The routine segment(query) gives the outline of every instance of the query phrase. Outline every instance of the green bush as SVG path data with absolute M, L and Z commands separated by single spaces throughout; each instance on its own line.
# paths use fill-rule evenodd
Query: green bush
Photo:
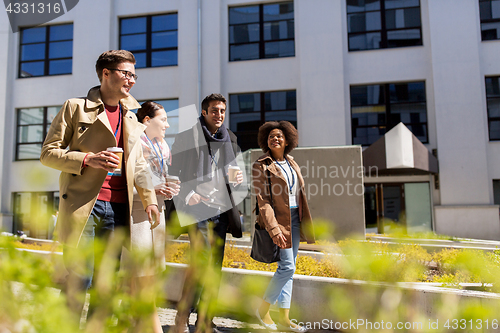
M 17 250 L 20 244 L 14 237 L 0 236 L 0 332 L 25 333 L 38 332 L 57 333 L 75 332 L 79 331 L 80 319 L 79 312 L 71 311 L 69 299 L 79 294 L 69 291 L 74 289 L 71 284 L 67 285 L 67 292 L 61 292 L 53 281 L 54 273 L 54 261 L 52 256 L 60 256 L 60 254 L 54 254 L 47 256 L 34 255 L 26 251 Z M 129 270 L 123 270 L 118 273 L 113 269 L 117 264 L 117 252 L 121 250 L 122 237 L 117 233 L 112 241 L 105 244 L 96 243 L 96 248 L 102 248 L 108 255 L 102 263 L 99 277 L 95 277 L 93 281 L 94 288 L 90 292 L 90 298 L 99 300 L 94 311 L 95 315 L 88 319 L 86 323 L 85 332 L 99 333 L 104 332 L 123 332 L 131 329 L 140 332 L 147 332 L 150 319 L 155 309 L 152 301 L 161 291 L 165 281 L 160 275 L 145 288 L 140 290 L 133 290 L 129 288 L 133 272 Z M 131 259 L 133 268 L 135 263 L 143 262 L 150 253 L 134 253 Z
M 385 242 L 362 242 L 355 240 L 350 239 L 340 241 L 336 244 L 321 242 L 324 258 L 320 260 L 304 255 L 298 255 L 296 274 L 312 276 L 333 277 L 371 281 L 392 282 L 440 282 L 451 287 L 458 287 L 458 283 L 493 283 L 500 275 L 500 251 L 495 253 L 462 249 L 445 249 L 431 254 L 419 245 L 413 244 L 402 244 L 392 248 Z M 223 267 L 239 268 L 266 271 L 276 271 L 277 264 L 266 264 L 258 262 L 250 258 L 248 251 L 239 248 L 230 243 L 226 248 Z M 187 264 L 189 260 L 187 253 L 189 249 L 189 243 L 176 243 L 167 247 L 167 261 Z
M 394 247 L 382 242 L 367 242 L 352 240 L 344 240 L 334 244 L 327 241 L 322 241 L 323 257 L 318 260 L 313 257 L 298 255 L 296 274 L 385 282 L 387 286 L 379 291 L 362 286 L 363 300 L 360 306 L 358 293 L 360 289 L 331 288 L 323 290 L 332 302 L 324 305 L 340 319 L 357 318 L 373 318 L 382 320 L 416 320 L 426 322 L 429 314 L 419 312 L 409 297 L 402 298 L 403 292 L 396 282 L 405 281 L 427 281 L 440 282 L 451 287 L 458 287 L 458 283 L 475 282 L 493 285 L 493 291 L 497 291 L 500 284 L 500 251 L 488 252 L 469 250 L 447 249 L 431 254 L 418 245 L 401 244 Z M 0 237 L 0 332 L 7 330 L 11 332 L 76 332 L 78 325 L 73 313 L 68 307 L 66 293 L 60 294 L 52 281 L 54 269 L 51 257 L 35 256 L 15 248 L 20 244 L 11 237 Z M 94 333 L 102 332 L 147 331 L 147 329 L 137 330 L 139 323 L 150 317 L 154 310 L 150 300 L 153 295 L 162 295 L 169 272 L 161 275 L 145 290 L 135 293 L 126 288 L 130 283 L 129 271 L 121 271 L 118 275 L 111 269 L 97 281 L 91 296 L 100 299 L 98 315 L 87 322 L 86 331 Z M 456 318 L 471 320 L 488 319 L 497 311 L 489 305 L 476 304 L 474 300 L 459 303 L 457 296 L 441 294 L 433 299 L 436 311 L 432 316 L 441 320 Z M 243 301 L 249 295 L 261 295 L 266 287 L 265 279 L 261 277 L 247 276 L 239 290 L 235 290 L 224 300 L 235 311 L 249 314 L 250 303 Z M 250 259 L 248 251 L 229 244 L 226 248 L 223 266 L 228 267 L 270 271 L 276 270 L 277 265 L 260 263 Z M 166 259 L 171 262 L 186 263 L 190 262 L 189 243 L 170 243 L 167 247 Z M 149 253 L 138 253 L 133 258 L 137 263 L 147 259 Z

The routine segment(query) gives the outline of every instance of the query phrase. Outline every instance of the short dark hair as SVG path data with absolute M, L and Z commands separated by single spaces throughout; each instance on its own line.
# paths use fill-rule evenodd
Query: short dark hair
M 135 65 L 136 61 L 134 55 L 130 51 L 124 50 L 110 50 L 101 54 L 96 62 L 95 68 L 100 82 L 102 82 L 102 73 L 104 68 L 115 68 L 119 64 L 125 62 L 129 62 Z
M 208 111 L 208 108 L 211 101 L 218 101 L 223 102 L 227 107 L 227 101 L 225 97 L 221 94 L 216 93 L 212 93 L 204 98 L 201 104 L 202 110 L 204 110 Z
M 144 120 L 147 115 L 151 119 L 155 117 L 156 113 L 156 111 L 163 109 L 163 106 L 155 102 L 151 101 L 146 101 L 140 106 L 142 107 L 138 109 L 137 114 L 137 118 L 139 122 L 143 123 Z
M 285 137 L 285 139 L 288 145 L 285 148 L 284 154 L 286 155 L 291 152 L 294 148 L 298 146 L 298 139 L 299 137 L 297 129 L 290 122 L 286 121 L 269 121 L 260 126 L 258 134 L 258 143 L 260 148 L 266 153 L 270 151 L 267 143 L 270 132 L 275 129 L 278 129 L 282 131 Z

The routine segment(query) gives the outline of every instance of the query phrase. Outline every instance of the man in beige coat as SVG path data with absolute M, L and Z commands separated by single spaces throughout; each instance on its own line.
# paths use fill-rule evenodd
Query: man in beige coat
M 160 221 L 156 197 L 142 152 L 139 137 L 146 127 L 137 121 L 135 114 L 128 110 L 140 108 L 139 104 L 129 93 L 137 78 L 135 74 L 135 59 L 132 53 L 122 50 L 105 51 L 96 62 L 96 69 L 101 85 L 90 89 L 86 98 L 76 98 L 67 100 L 53 121 L 44 142 L 40 159 L 42 164 L 62 171 L 60 178 L 60 198 L 59 213 L 56 230 L 57 239 L 64 244 L 64 260 L 69 273 L 67 287 L 69 304 L 76 313 L 80 314 L 83 304 L 85 292 L 98 277 L 99 267 L 103 253 L 94 252 L 94 239 L 101 239 L 105 244 L 112 243 L 110 237 L 116 233 L 118 229 L 129 230 L 134 184 L 141 199 L 153 229 Z M 110 146 L 123 148 L 123 157 L 121 166 L 119 156 L 107 150 Z M 121 168 L 121 174 L 114 171 Z

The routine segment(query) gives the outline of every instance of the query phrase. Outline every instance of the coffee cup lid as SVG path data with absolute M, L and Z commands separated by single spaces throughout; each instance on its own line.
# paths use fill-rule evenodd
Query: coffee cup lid
M 108 150 L 106 151 L 113 152 L 123 152 L 123 149 L 119 147 L 110 147 L 106 149 Z
M 240 170 L 240 167 L 238 166 L 234 166 L 230 165 L 228 168 L 232 169 L 236 169 Z

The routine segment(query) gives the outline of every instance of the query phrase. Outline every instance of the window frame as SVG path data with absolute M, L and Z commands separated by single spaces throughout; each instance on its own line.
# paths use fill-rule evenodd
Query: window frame
M 19 159 L 19 147 L 25 145 L 31 145 L 38 144 L 42 145 L 47 135 L 48 129 L 51 123 L 48 120 L 48 109 L 53 107 L 59 109 L 62 107 L 60 106 L 46 106 L 42 107 L 34 107 L 16 108 L 16 121 L 15 154 L 15 161 L 28 161 L 39 160 L 39 158 L 25 158 Z M 43 140 L 41 141 L 19 142 L 20 130 L 24 127 L 28 127 L 31 126 L 42 126 L 42 132 Z M 20 114 L 21 110 L 25 110 L 26 109 L 43 109 L 43 122 L 34 124 L 20 124 Z
M 179 60 L 178 50 L 179 48 L 178 33 L 179 29 L 178 20 L 178 12 L 169 12 L 165 13 L 157 13 L 148 15 L 130 16 L 119 17 L 119 21 L 118 25 L 119 29 L 118 35 L 119 48 L 123 50 L 122 43 L 122 37 L 135 35 L 141 33 L 136 33 L 122 34 L 122 21 L 129 19 L 146 18 L 146 32 L 143 33 L 146 34 L 146 48 L 138 50 L 129 50 L 134 54 L 134 52 L 139 53 L 145 53 L 146 57 L 146 63 L 145 67 L 136 67 L 136 69 L 148 68 L 167 67 L 171 67 L 178 66 Z M 171 32 L 176 30 L 177 34 L 177 45 L 173 47 L 152 48 L 152 34 L 158 32 Z M 152 27 L 152 18 L 156 16 L 165 16 L 168 15 L 177 15 L 177 25 L 176 29 L 156 31 L 153 32 Z M 153 52 L 160 52 L 162 51 L 177 51 L 176 63 L 171 65 L 152 66 L 152 56 Z
M 493 200 L 494 198 L 493 204 L 496 205 L 500 205 L 500 179 L 492 179 L 493 195 Z
M 296 121 L 295 119 L 296 127 L 298 126 L 297 111 L 297 89 L 288 89 L 286 90 L 279 90 L 256 92 L 234 93 L 229 94 L 228 103 L 228 107 L 230 116 L 229 127 L 238 138 L 239 142 L 239 136 L 245 136 L 255 134 L 255 139 L 258 132 L 258 128 L 253 131 L 237 131 L 231 127 L 231 118 L 233 115 L 246 114 L 255 114 L 258 112 L 260 115 L 260 122 L 259 126 L 266 122 L 266 112 L 284 112 L 295 111 Z M 295 93 L 295 109 L 268 110 L 266 110 L 266 105 L 265 94 L 270 93 L 284 93 L 293 92 Z M 260 111 L 250 111 L 238 112 L 232 113 L 232 109 L 231 102 L 232 96 L 245 95 L 249 95 L 252 94 L 260 94 Z M 247 148 L 250 149 L 259 148 L 258 146 L 253 148 Z M 238 146 L 242 146 L 240 142 Z
M 491 5 L 494 0 L 479 0 L 478 2 L 479 8 L 480 22 L 481 40 L 482 42 L 487 41 L 492 41 L 499 40 L 500 38 L 500 33 L 497 38 L 491 39 L 485 39 L 483 33 L 483 24 L 498 23 L 499 23 L 499 29 L 500 27 L 500 16 L 499 18 L 491 19 L 483 19 L 481 16 L 481 3 L 489 3 L 491 8 Z
M 500 85 L 500 75 L 496 75 L 494 76 L 485 76 L 485 84 L 486 106 L 487 117 L 488 127 L 488 141 L 491 142 L 499 142 L 500 138 L 496 139 L 492 139 L 491 136 L 491 122 L 496 121 L 500 121 L 500 116 L 496 117 L 490 117 L 488 109 L 489 109 L 489 102 L 492 101 L 499 101 L 500 103 L 500 94 L 496 95 L 493 95 L 496 97 L 489 97 L 488 94 L 487 87 L 487 83 L 486 83 L 488 79 L 498 79 Z
M 354 143 L 355 137 L 356 129 L 361 128 L 385 128 L 385 133 L 379 137 L 382 137 L 400 122 L 394 124 L 391 116 L 398 113 L 391 113 L 392 105 L 411 104 L 418 105 L 423 103 L 425 104 L 426 118 L 426 122 L 412 122 L 406 123 L 400 120 L 405 126 L 420 125 L 425 125 L 426 129 L 425 134 L 425 140 L 421 141 L 424 145 L 429 143 L 429 123 L 428 118 L 426 82 L 424 81 L 407 81 L 403 82 L 392 82 L 372 84 L 354 84 L 349 86 L 350 115 L 351 125 L 351 144 L 361 145 L 366 148 L 378 140 L 378 139 L 371 143 Z M 406 101 L 401 101 L 391 102 L 391 95 L 390 86 L 393 85 L 412 84 L 413 83 L 422 83 L 424 86 L 425 98 L 425 102 L 420 101 L 416 102 Z M 383 106 L 385 109 L 385 120 L 384 124 L 370 125 L 354 125 L 353 119 L 353 108 L 364 106 Z M 381 86 L 384 90 L 384 99 L 383 103 L 373 104 L 368 103 L 364 105 L 353 105 L 352 100 L 352 87 L 369 87 L 371 86 Z
M 376 10 L 369 10 L 348 12 L 346 4 L 346 20 L 347 28 L 346 26 L 348 47 L 348 52 L 369 51 L 374 50 L 389 49 L 406 47 L 423 46 L 422 19 L 421 4 L 421 0 L 418 0 L 419 2 L 418 6 L 403 7 L 386 9 L 385 2 L 387 0 L 380 0 L 380 9 Z M 386 15 L 388 11 L 400 9 L 411 9 L 414 8 L 418 8 L 420 16 L 420 27 L 406 28 L 408 27 L 401 28 L 387 29 L 386 20 Z M 380 30 L 366 30 L 362 32 L 349 32 L 349 15 L 354 14 L 370 13 L 374 13 L 379 11 L 380 15 Z M 415 30 L 418 29 L 420 33 L 420 44 L 413 45 L 397 46 L 388 46 L 388 33 L 394 31 Z M 350 36 L 358 36 L 365 35 L 371 33 L 377 33 L 380 32 L 380 44 L 378 48 L 351 49 Z
M 228 11 L 228 56 L 229 62 L 246 61 L 265 59 L 271 59 L 295 57 L 296 56 L 295 43 L 295 2 L 293 1 L 281 1 L 270 3 L 265 3 L 246 5 L 229 6 Z M 283 21 L 292 21 L 293 23 L 294 31 L 293 38 L 264 40 L 264 24 L 272 22 L 281 22 Z M 237 43 L 231 43 L 231 39 L 230 35 L 231 27 L 236 26 L 247 25 L 250 24 L 259 24 L 259 41 L 255 42 Z M 258 16 L 260 17 L 258 22 L 230 24 L 230 10 L 234 8 L 254 7 L 258 5 L 259 11 Z M 293 8 L 293 19 L 285 19 L 264 21 L 264 6 L 280 4 L 284 4 L 287 3 L 291 3 Z M 266 57 L 265 50 L 266 43 L 276 42 L 280 42 L 283 41 L 293 41 L 293 55 L 270 57 Z M 239 59 L 231 60 L 231 46 L 248 45 L 252 44 L 258 44 L 259 54 L 259 58 L 245 59 Z
M 73 57 L 74 27 L 74 23 L 73 22 L 69 23 L 64 23 L 48 25 L 44 25 L 35 27 L 30 27 L 22 28 L 19 35 L 19 43 L 18 66 L 18 78 L 22 79 L 49 76 L 72 75 L 73 65 Z M 44 56 L 43 59 L 31 60 L 22 61 L 22 46 L 27 45 L 42 44 L 42 42 L 22 43 L 24 30 L 35 29 L 37 28 L 46 28 L 45 35 L 45 39 L 43 43 L 45 46 Z M 66 42 L 68 41 L 72 41 L 71 57 L 51 58 L 49 56 L 50 48 L 50 44 L 56 42 Z M 72 36 L 71 40 L 67 39 L 54 41 L 50 42 L 50 31 L 51 27 L 59 26 L 63 26 L 66 25 L 72 25 Z M 42 60 L 44 63 L 44 75 L 22 76 L 22 64 L 27 63 L 41 62 Z M 50 62 L 54 60 L 68 60 L 69 58 L 71 61 L 71 73 L 65 73 L 49 74 L 50 66 Z

